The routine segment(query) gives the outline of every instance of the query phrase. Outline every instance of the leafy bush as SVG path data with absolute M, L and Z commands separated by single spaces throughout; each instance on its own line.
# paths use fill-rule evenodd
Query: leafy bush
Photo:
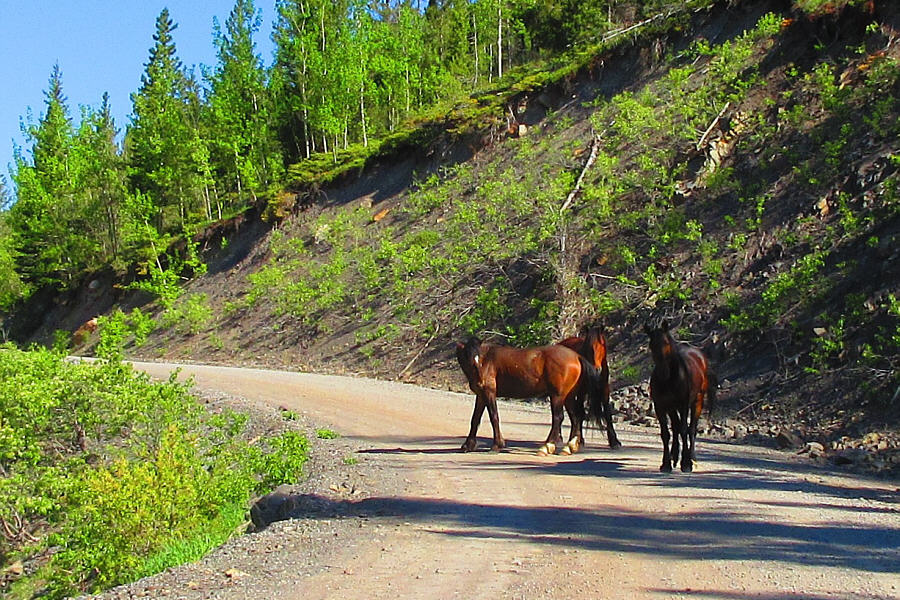
M 98 317 L 98 326 L 100 339 L 95 350 L 96 356 L 107 359 L 118 359 L 122 357 L 123 350 L 130 336 L 135 346 L 140 346 L 146 343 L 148 336 L 156 327 L 156 323 L 153 318 L 143 312 L 138 308 L 134 308 L 128 315 L 119 309 L 117 309 L 109 315 Z
M 30 589 L 53 598 L 103 589 L 200 556 L 235 533 L 245 519 L 251 496 L 300 477 L 308 450 L 306 439 L 293 431 L 252 445 L 241 438 L 246 418 L 231 412 L 213 416 L 202 410 L 185 385 L 173 380 L 158 384 L 117 360 L 69 364 L 62 354 L 44 350 L 24 352 L 8 345 L 0 347 L 0 520 L 5 526 L 0 541 L 0 561 L 36 560 L 44 565 L 0 592 Z M 25 546 L 23 539 L 37 540 Z
M 196 335 L 206 328 L 212 319 L 213 315 L 212 309 L 209 305 L 208 296 L 204 293 L 190 295 L 181 302 L 168 308 L 163 315 L 162 320 L 164 326 L 173 328 L 179 333 L 186 335 Z

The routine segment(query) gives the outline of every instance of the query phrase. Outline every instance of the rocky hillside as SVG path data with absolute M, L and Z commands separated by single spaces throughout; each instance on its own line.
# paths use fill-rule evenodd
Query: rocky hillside
M 91 317 L 121 309 L 131 316 L 108 320 L 124 327 L 127 353 L 139 357 L 257 365 L 388 378 L 463 391 L 464 381 L 453 359 L 453 343 L 472 335 L 518 345 L 546 343 L 574 332 L 585 323 L 603 322 L 608 332 L 614 399 L 624 420 L 649 423 L 645 384 L 651 367 L 641 324 L 666 315 L 681 339 L 705 348 L 719 371 L 718 434 L 779 444 L 833 459 L 900 473 L 900 189 L 900 15 L 891 2 L 722 2 L 704 10 L 674 10 L 606 36 L 589 56 L 572 54 L 568 64 L 520 69 L 489 91 L 422 125 L 422 134 L 330 179 L 311 183 L 303 168 L 289 190 L 255 210 L 209 228 L 197 237 L 208 272 L 187 282 L 180 297 L 167 307 L 149 295 L 125 291 L 114 273 L 95 275 L 67 298 L 36 296 L 29 311 L 18 314 L 18 338 L 49 343 L 56 329 L 72 331 Z M 91 353 L 100 337 L 94 332 L 77 351 Z M 152 333 L 134 333 L 152 315 Z

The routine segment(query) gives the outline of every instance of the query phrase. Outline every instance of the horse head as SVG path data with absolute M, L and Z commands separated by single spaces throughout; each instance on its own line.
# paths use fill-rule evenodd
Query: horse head
M 649 338 L 649 348 L 655 364 L 655 368 L 659 375 L 664 380 L 669 378 L 669 366 L 670 360 L 675 351 L 675 343 L 669 331 L 669 325 L 668 321 L 664 319 L 657 325 L 652 325 L 645 322 L 644 329 Z
M 479 383 L 481 378 L 480 373 L 482 365 L 482 359 L 480 353 L 481 342 L 476 338 L 472 337 L 464 344 L 458 342 L 456 345 L 456 354 L 459 365 L 466 376 L 470 384 Z
M 581 353 L 592 365 L 598 367 L 602 364 L 606 357 L 606 339 L 600 326 L 594 326 L 586 329 L 583 334 L 584 340 Z

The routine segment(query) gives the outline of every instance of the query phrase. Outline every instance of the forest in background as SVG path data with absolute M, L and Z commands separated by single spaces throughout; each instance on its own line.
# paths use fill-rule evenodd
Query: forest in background
M 278 0 L 272 37 L 276 45 L 271 61 L 256 51 L 261 19 L 253 0 L 238 0 L 225 23 L 213 29 L 218 62 L 195 73 L 182 66 L 172 35 L 178 23 L 165 9 L 159 14 L 140 88 L 132 94 L 132 117 L 126 126 L 114 122 L 105 93 L 97 107 L 83 107 L 77 117 L 67 104 L 62 71 L 53 65 L 45 95 L 45 106 L 37 120 L 25 123 L 26 148 L 16 148 L 11 184 L 0 189 L 0 310 L 7 311 L 39 288 L 67 289 L 85 273 L 110 265 L 117 270 L 148 275 L 158 288 L 171 278 L 170 260 L 181 270 L 183 258 L 165 255 L 175 236 L 190 237 L 202 224 L 233 215 L 278 194 L 288 177 L 297 185 L 297 173 L 288 174 L 288 166 L 318 154 L 337 162 L 337 151 L 355 147 L 364 157 L 373 141 L 409 127 L 410 119 L 439 109 L 497 82 L 516 65 L 551 56 L 575 44 L 594 42 L 619 20 L 633 21 L 659 8 L 660 1 L 634 2 L 503 0 L 435 0 L 428 2 L 369 0 Z

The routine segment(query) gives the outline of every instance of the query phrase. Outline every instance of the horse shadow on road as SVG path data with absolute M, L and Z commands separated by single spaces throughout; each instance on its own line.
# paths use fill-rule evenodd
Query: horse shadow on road
M 523 506 L 485 503 L 476 500 L 404 496 L 376 496 L 360 499 L 309 494 L 295 496 L 289 510 L 267 522 L 289 518 L 309 519 L 364 516 L 415 524 L 423 531 L 450 538 L 469 538 L 502 542 L 513 540 L 526 541 L 555 548 L 621 552 L 688 559 L 773 561 L 797 565 L 846 568 L 864 572 L 900 574 L 900 520 L 892 504 L 896 499 L 884 486 L 867 488 L 860 480 L 814 478 L 815 470 L 798 474 L 788 467 L 774 471 L 756 459 L 727 454 L 715 456 L 716 469 L 688 474 L 659 474 L 654 463 L 645 465 L 647 456 L 599 447 L 575 458 L 538 460 L 523 460 L 514 449 L 534 446 L 533 442 L 513 442 L 514 451 L 495 454 L 496 460 L 461 454 L 463 462 L 446 460 L 440 455 L 458 452 L 447 445 L 447 438 L 433 438 L 390 448 L 362 451 L 387 456 L 409 453 L 424 454 L 426 466 L 434 454 L 435 468 L 469 468 L 471 460 L 484 470 L 508 469 L 549 475 L 607 478 L 653 490 L 674 508 L 670 513 L 603 504 L 603 497 L 587 508 L 570 505 Z M 829 511 L 827 518 L 816 517 L 814 523 L 794 522 L 772 510 L 771 506 Z M 680 507 L 686 499 L 705 497 L 723 500 L 723 507 L 713 512 L 686 511 Z M 849 517 L 860 511 L 885 514 L 884 523 L 861 523 Z M 741 495 L 748 489 L 773 492 L 761 501 Z M 801 492 L 813 497 L 807 501 L 789 492 Z
M 686 559 L 723 560 L 756 560 L 808 566 L 848 568 L 862 572 L 900 573 L 900 528 L 885 526 L 853 526 L 832 522 L 815 526 L 751 519 L 739 512 L 668 514 L 621 508 L 586 509 L 569 506 L 545 506 L 533 507 L 488 504 L 445 499 L 376 496 L 360 500 L 330 498 L 314 494 L 298 496 L 294 511 L 283 518 L 304 519 L 355 517 L 376 518 L 414 523 L 426 532 L 450 538 L 469 538 L 502 542 L 525 541 L 554 548 L 631 553 Z

